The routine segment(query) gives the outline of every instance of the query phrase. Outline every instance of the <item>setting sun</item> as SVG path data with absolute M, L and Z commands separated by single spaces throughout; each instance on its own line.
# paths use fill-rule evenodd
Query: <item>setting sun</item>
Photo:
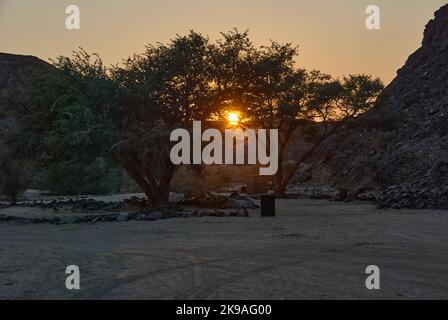
M 234 126 L 237 125 L 238 125 L 239 121 L 239 116 L 237 112 L 229 112 L 228 114 L 228 118 L 229 124 Z

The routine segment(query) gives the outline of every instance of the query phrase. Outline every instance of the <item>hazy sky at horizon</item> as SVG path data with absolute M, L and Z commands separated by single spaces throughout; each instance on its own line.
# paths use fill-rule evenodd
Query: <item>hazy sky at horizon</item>
M 240 30 L 250 29 L 251 38 L 256 45 L 268 44 L 270 39 L 280 42 L 290 42 L 301 47 L 297 65 L 309 69 L 316 68 L 337 76 L 350 73 L 368 73 L 380 77 L 387 83 L 394 77 L 398 68 L 402 66 L 408 56 L 420 46 L 425 25 L 433 16 L 433 12 L 448 1 L 444 0 L 233 0 L 220 1 L 198 0 L 75 0 L 0 0 L 0 52 L 35 55 L 45 60 L 62 54 L 67 55 L 80 46 L 90 52 L 98 52 L 107 64 L 114 64 L 134 53 L 141 53 L 147 43 L 167 42 L 177 34 L 185 34 L 192 29 L 207 35 L 213 40 L 217 39 L 222 31 L 227 31 L 236 27 Z M 371 4 L 379 5 L 381 12 L 381 31 L 368 31 L 365 26 L 365 8 Z M 70 31 L 65 28 L 65 7 L 71 4 L 79 5 L 81 12 L 81 30 Z

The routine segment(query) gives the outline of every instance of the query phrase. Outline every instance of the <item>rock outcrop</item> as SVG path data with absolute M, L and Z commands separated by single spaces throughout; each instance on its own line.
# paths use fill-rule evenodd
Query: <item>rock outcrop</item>
M 18 94 L 22 92 L 25 81 L 29 78 L 32 73 L 42 71 L 40 70 L 48 71 L 52 67 L 47 63 L 34 56 L 27 56 L 4 53 L 0 53 L 0 129 L 3 128 L 9 124 L 10 120 L 6 118 L 6 109 L 11 95 Z
M 358 119 L 359 128 L 348 135 L 340 135 L 322 147 L 321 153 L 314 161 L 311 180 L 307 184 L 351 189 L 355 193 L 370 189 L 386 192 L 379 199 L 381 207 L 414 207 L 418 208 L 439 207 L 438 203 L 443 203 L 448 194 L 448 165 L 448 4 L 439 9 L 435 14 L 435 18 L 427 24 L 421 48 L 411 55 L 403 67 L 397 72 L 397 76 L 385 89 L 378 99 L 376 107 Z

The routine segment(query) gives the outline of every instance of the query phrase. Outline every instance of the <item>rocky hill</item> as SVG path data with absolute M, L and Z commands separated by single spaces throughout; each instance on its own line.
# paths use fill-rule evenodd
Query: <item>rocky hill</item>
M 20 94 L 21 90 L 23 90 L 23 84 L 29 77 L 31 73 L 44 69 L 49 70 L 50 65 L 36 57 L 32 56 L 17 55 L 4 53 L 0 53 L 0 128 L 1 128 L 7 125 L 9 121 L 6 117 L 5 113 L 9 99 L 12 94 Z
M 378 200 L 380 207 L 448 208 L 448 4 L 439 9 L 435 14 L 435 18 L 427 24 L 421 48 L 411 55 L 404 66 L 397 72 L 397 76 L 379 97 L 375 108 L 358 119 L 359 128 L 350 134 L 340 135 L 325 145 L 308 170 L 308 175 L 312 177 L 306 184 L 317 186 L 323 186 L 349 190 L 357 193 L 367 190 L 376 190 L 383 193 Z

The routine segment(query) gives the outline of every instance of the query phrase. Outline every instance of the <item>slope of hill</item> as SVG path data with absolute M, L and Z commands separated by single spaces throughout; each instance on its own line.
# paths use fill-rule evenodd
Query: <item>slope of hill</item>
M 427 24 L 421 48 L 411 55 L 404 66 L 397 72 L 397 76 L 378 98 L 376 107 L 358 120 L 360 124 L 368 124 L 369 128 L 365 126 L 347 135 L 340 135 L 324 146 L 319 156 L 313 160 L 312 179 L 307 183 L 316 186 L 328 186 L 360 192 L 366 190 L 378 190 L 383 192 L 379 200 L 379 206 L 399 208 L 407 207 L 428 208 L 448 208 L 448 4 L 439 9 L 435 14 L 435 18 Z
M 36 57 L 3 53 L 0 53 L 0 128 L 4 127 L 10 121 L 6 119 L 5 113 L 5 109 L 7 106 L 9 98 L 11 94 L 20 94 L 24 83 L 31 73 L 43 69 L 49 69 L 50 65 Z

